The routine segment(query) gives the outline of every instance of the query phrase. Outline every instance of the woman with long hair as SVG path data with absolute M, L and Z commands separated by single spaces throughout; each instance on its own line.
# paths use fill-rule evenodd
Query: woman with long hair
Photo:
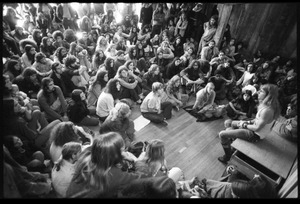
M 37 97 L 37 95 L 41 87 L 40 83 L 37 77 L 37 72 L 34 68 L 30 67 L 28 67 L 24 69 L 21 75 L 17 76 L 13 81 L 13 83 L 18 85 L 19 89 L 25 93 L 26 93 L 29 98 L 33 98 L 36 99 Z
M 103 65 L 106 59 L 106 55 L 105 55 L 103 50 L 99 49 L 97 50 L 96 50 L 92 57 L 91 69 L 92 71 L 91 75 L 94 76 L 97 72 L 101 64 L 102 65 Z
M 45 54 L 47 58 L 49 58 L 53 60 L 54 59 L 53 57 L 55 56 L 53 56 L 55 52 L 56 48 L 52 45 L 52 41 L 50 37 L 43 37 L 42 40 L 40 47 L 40 51 Z
M 277 118 L 280 116 L 281 108 L 278 99 L 278 87 L 273 84 L 266 84 L 261 86 L 258 92 L 258 99 L 259 103 L 257 112 L 255 117 L 253 120 L 247 121 L 239 120 L 241 121 L 232 121 L 231 126 L 225 130 L 221 131 L 219 135 L 225 154 L 225 155 L 217 159 L 225 164 L 230 158 L 232 153 L 230 144 L 231 144 L 232 139 L 237 138 L 250 141 L 251 142 L 255 142 L 268 136 L 275 123 Z
M 108 116 L 110 112 L 111 109 L 114 108 L 114 104 L 118 101 L 119 101 L 119 95 L 121 87 L 120 82 L 116 79 L 113 78 L 108 81 L 104 89 L 100 95 L 98 99 L 96 109 L 96 113 L 99 117 L 100 121 L 104 122 L 104 121 Z
M 103 70 L 99 71 L 98 71 L 94 79 L 89 87 L 87 97 L 87 107 L 95 107 L 98 99 L 101 93 L 105 87 L 108 81 L 108 75 L 107 71 Z
M 152 23 L 152 30 L 151 37 L 152 37 L 156 34 L 160 34 L 160 33 L 162 30 L 165 23 L 165 14 L 163 10 L 163 4 L 161 3 L 159 3 L 156 8 L 153 12 Z
M 152 91 L 152 85 L 154 82 L 158 82 L 163 83 L 163 81 L 162 77 L 160 73 L 160 69 L 158 65 L 156 64 L 152 64 L 148 70 L 143 76 L 143 80 L 142 84 L 143 90 L 143 95 L 145 96 Z
M 201 56 L 200 55 L 202 48 L 206 46 L 213 38 L 216 32 L 218 24 L 218 16 L 215 15 L 211 17 L 209 21 L 203 24 L 204 32 L 200 40 L 198 49 L 197 54 L 197 56 Z
M 95 109 L 91 107 L 92 108 L 88 108 L 87 105 L 85 93 L 81 90 L 79 89 L 75 89 L 72 91 L 71 98 L 72 100 L 69 105 L 67 109 L 67 114 L 69 118 L 69 120 L 76 124 L 80 126 L 96 126 L 100 123 L 98 118 L 90 117 L 95 113 Z
M 109 45 L 109 43 L 104 36 L 99 36 L 99 37 L 97 41 L 96 51 L 98 50 L 102 50 L 104 52 L 108 49 Z
M 118 79 L 121 85 L 120 98 L 121 99 L 129 98 L 130 99 L 135 102 L 139 104 L 141 103 L 141 96 L 142 92 L 141 88 L 137 85 L 139 81 L 140 78 L 133 73 L 133 72 L 123 65 L 121 66 L 120 66 L 116 74 L 115 78 Z
M 133 140 L 135 139 L 135 135 L 134 134 L 135 132 L 133 120 L 129 119 L 131 112 L 130 108 L 126 103 L 122 102 L 118 102 L 112 110 L 111 110 L 109 115 L 102 124 L 99 131 L 100 133 L 101 134 L 109 132 L 118 132 L 122 137 L 125 143 L 125 148 L 128 148 Z
M 172 103 L 173 107 L 175 107 L 178 111 L 180 107 L 183 107 L 188 100 L 188 98 L 189 98 L 187 94 L 182 94 L 180 91 L 181 78 L 177 75 L 174 75 L 167 83 L 165 87 L 165 94 L 163 94 L 162 98 L 162 102 L 168 101 Z
M 167 162 L 165 158 L 165 144 L 162 140 L 158 139 L 154 139 L 149 142 L 144 153 L 143 151 L 135 163 L 136 171 L 142 174 L 144 174 L 148 177 L 156 177 L 167 176 L 173 180 L 176 184 L 176 186 L 179 186 L 179 181 L 184 179 L 183 178 L 183 173 L 181 169 L 177 167 L 168 168 Z
M 60 64 L 64 64 L 64 60 L 63 62 L 64 58 L 66 58 L 68 54 L 68 53 L 67 49 L 63 47 L 59 47 L 55 50 L 54 55 L 54 62 L 59 62 Z
M 22 74 L 22 69 L 20 61 L 13 59 L 9 59 L 11 60 L 8 60 L 4 66 L 4 68 L 3 73 L 9 76 L 9 77 L 11 81 L 15 79 L 18 76 Z
M 70 185 L 67 191 L 67 197 L 88 198 L 116 198 L 118 191 L 123 189 L 125 185 L 134 180 L 145 176 L 134 173 L 123 172 L 118 166 L 124 158 L 124 149 L 125 145 L 122 136 L 118 133 L 114 132 L 110 132 L 100 135 L 96 135 L 94 140 L 92 146 L 82 153 L 78 160 L 75 168 L 75 172 Z
M 253 115 L 256 104 L 251 90 L 245 90 L 241 95 L 234 99 L 230 101 L 228 105 L 226 107 L 227 116 L 234 120 L 240 119 L 244 119 L 248 118 L 248 119 L 252 118 L 252 113 Z
M 78 126 L 75 126 L 73 122 L 67 121 L 69 122 L 61 122 L 55 125 L 52 129 L 50 135 L 49 141 L 50 147 L 49 151 L 50 153 L 50 157 L 53 163 L 57 162 L 61 156 L 64 144 L 68 143 L 69 142 L 75 142 L 83 145 L 83 149 L 87 148 L 88 146 L 92 144 L 93 140 L 93 136 L 85 132 L 83 128 Z
M 180 71 L 184 68 L 182 62 L 182 61 L 179 57 L 175 57 L 166 67 L 166 79 L 168 80 L 172 78 L 174 76 L 180 73 Z

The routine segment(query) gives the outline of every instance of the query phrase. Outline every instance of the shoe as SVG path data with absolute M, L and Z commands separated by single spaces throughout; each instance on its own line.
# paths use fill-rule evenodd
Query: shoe
M 232 174 L 235 170 L 236 172 L 236 170 L 235 166 L 231 165 L 229 165 L 226 169 L 226 173 L 228 174 Z
M 168 126 L 168 123 L 166 121 L 162 121 L 160 124 L 163 126 Z
M 225 155 L 221 157 L 218 157 L 218 160 L 223 163 L 226 164 L 227 164 L 227 163 L 229 160 Z

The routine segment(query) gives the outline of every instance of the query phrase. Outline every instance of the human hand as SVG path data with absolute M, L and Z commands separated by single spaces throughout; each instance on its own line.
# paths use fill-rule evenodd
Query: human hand
M 200 198 L 200 193 L 195 189 L 196 187 L 195 185 L 195 188 L 193 188 L 189 191 L 192 195 Z
M 69 120 L 68 116 L 64 115 L 66 116 L 61 117 L 62 121 L 64 122 L 69 121 Z

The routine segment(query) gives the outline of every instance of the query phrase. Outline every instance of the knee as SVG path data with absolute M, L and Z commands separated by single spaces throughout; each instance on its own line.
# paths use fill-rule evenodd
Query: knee
M 232 119 L 227 119 L 226 121 L 225 119 L 224 126 L 226 128 L 227 128 L 231 127 L 232 121 Z
M 33 154 L 33 158 L 38 160 L 42 162 L 44 161 L 44 155 L 41 151 L 37 151 Z
M 219 137 L 221 140 L 225 138 L 224 135 L 225 137 L 225 131 L 224 130 L 219 132 Z
M 169 179 L 170 178 L 175 182 L 176 182 L 183 179 L 183 172 L 180 168 L 176 167 L 173 167 L 173 168 L 169 170 L 168 175 Z

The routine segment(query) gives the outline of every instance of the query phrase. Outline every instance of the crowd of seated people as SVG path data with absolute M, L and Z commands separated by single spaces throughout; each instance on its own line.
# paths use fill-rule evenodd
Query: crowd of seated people
M 203 3 L 143 3 L 139 20 L 133 12 L 124 14 L 122 21 L 117 22 L 116 14 L 119 8 L 113 3 L 80 3 L 80 7 L 75 10 L 71 3 L 5 3 L 3 9 L 3 46 L 2 50 L 3 68 L 3 127 L 4 141 L 3 150 L 6 158 L 3 162 L 5 177 L 4 187 L 5 191 L 4 197 L 25 197 L 46 198 L 52 190 L 56 197 L 100 198 L 105 197 L 185 197 L 177 191 L 184 189 L 179 181 L 183 172 L 166 168 L 163 141 L 154 141 L 144 152 L 143 157 L 136 157 L 127 150 L 131 143 L 136 140 L 134 136 L 134 123 L 129 118 L 133 105 L 139 106 L 141 115 L 156 125 L 167 126 L 173 110 L 178 111 L 183 108 L 197 117 L 197 121 L 203 121 L 207 118 L 224 116 L 233 120 L 258 121 L 262 101 L 259 95 L 269 87 L 277 86 L 280 97 L 278 103 L 282 110 L 279 114 L 287 119 L 275 124 L 280 135 L 297 142 L 297 76 L 296 61 L 292 59 L 283 60 L 279 55 L 269 56 L 260 50 L 250 55 L 244 50 L 245 42 L 238 42 L 227 32 L 226 39 L 218 50 L 214 37 L 218 24 L 217 15 L 207 16 L 201 11 Z M 230 154 L 226 145 L 231 138 L 221 131 L 220 138 L 226 154 L 219 161 L 227 162 Z M 187 110 L 185 106 L 190 97 L 196 97 L 196 102 Z M 91 132 L 86 126 L 101 126 L 98 133 Z M 133 172 L 124 167 L 128 162 L 137 167 Z M 188 197 L 202 197 L 197 192 L 190 190 Z M 255 131 L 254 124 L 238 124 L 243 128 L 250 126 Z M 150 152 L 158 143 L 162 147 L 154 152 Z M 133 192 L 137 188 L 142 192 Z M 10 191 L 12 185 L 15 191 Z

